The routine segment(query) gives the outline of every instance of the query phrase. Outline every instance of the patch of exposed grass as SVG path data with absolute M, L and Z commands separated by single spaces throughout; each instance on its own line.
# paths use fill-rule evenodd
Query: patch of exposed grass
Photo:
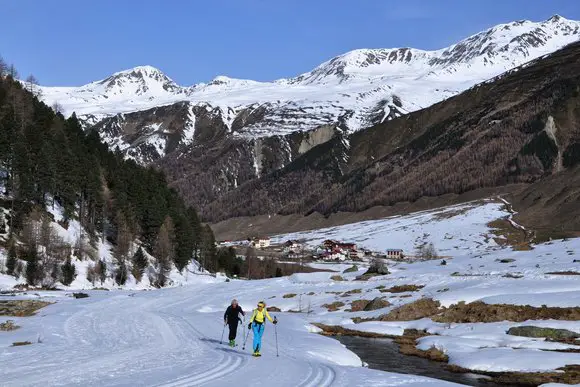
M 433 317 L 433 320 L 438 322 L 453 323 L 497 322 L 506 321 L 522 322 L 528 320 L 545 320 L 549 319 L 575 321 L 580 320 L 580 307 L 561 308 L 559 307 L 539 307 L 503 304 L 487 304 L 480 301 L 468 303 L 461 302 L 443 310 L 438 315 Z
M 291 293 L 283 295 L 284 300 L 285 299 L 292 298 L 296 297 L 297 294 L 293 293 Z
M 387 289 L 382 289 L 379 291 L 383 292 L 396 293 L 413 292 L 418 291 L 423 288 L 424 288 L 424 285 L 418 285 L 410 284 L 408 285 L 397 285 Z
M 342 297 L 346 297 L 350 296 L 354 294 L 360 294 L 362 293 L 362 289 L 355 289 L 347 291 L 342 294 Z
M 580 365 L 568 365 L 555 371 L 545 372 L 500 372 L 474 371 L 477 373 L 491 377 L 493 382 L 497 384 L 502 384 L 518 386 L 536 386 L 551 383 L 558 383 L 572 385 L 580 384 Z M 473 371 L 454 365 L 448 365 L 447 368 L 450 371 L 460 373 L 468 373 Z
M 522 251 L 531 250 L 532 248 L 528 240 L 528 237 L 525 231 L 515 228 L 507 219 L 497 219 L 487 224 L 491 231 L 495 236 L 494 241 L 501 246 L 511 246 L 513 250 Z
M 356 312 L 363 311 L 366 306 L 370 303 L 370 300 L 366 300 L 362 299 L 360 300 L 356 300 L 351 302 L 351 306 L 350 311 L 352 312 Z
M 580 272 L 572 271 L 559 271 L 555 272 L 549 272 L 544 274 L 551 275 L 557 275 L 572 276 L 576 276 L 580 275 Z
M 518 326 L 516 327 L 511 327 L 507 332 L 507 334 L 511 335 L 527 337 L 540 338 L 546 338 L 555 341 L 561 341 L 568 342 L 572 339 L 572 342 L 578 338 L 580 338 L 580 334 L 569 330 L 543 327 L 529 326 Z
M 344 270 L 343 273 L 348 273 L 357 272 L 359 269 L 357 265 L 353 265 L 353 266 Z
M 46 306 L 52 304 L 44 301 L 32 300 L 9 300 L 7 301 L 0 301 L 0 316 L 26 317 L 34 315 L 38 310 Z
M 316 326 L 322 330 L 321 334 L 328 336 L 353 336 L 373 338 L 394 338 L 395 336 L 370 332 L 360 331 L 344 328 L 340 326 L 333 326 L 317 323 L 313 323 L 314 326 Z
M 336 301 L 330 304 L 325 304 L 321 306 L 328 309 L 327 310 L 330 312 L 332 312 L 336 311 L 345 306 L 344 302 Z
M 410 321 L 433 316 L 440 312 L 440 303 L 430 298 L 423 298 L 413 302 L 405 304 L 394 309 L 388 313 L 379 317 L 380 321 Z
M 331 280 L 336 281 L 345 281 L 345 280 L 342 276 L 338 275 L 334 275 L 330 277 Z

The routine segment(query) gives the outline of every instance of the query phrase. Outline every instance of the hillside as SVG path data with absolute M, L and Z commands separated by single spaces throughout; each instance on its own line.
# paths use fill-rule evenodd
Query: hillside
M 384 123 L 411 112 L 426 108 L 522 64 L 557 50 L 579 38 L 580 30 L 578 22 L 555 16 L 543 22 L 519 21 L 496 26 L 469 37 L 449 47 L 431 51 L 408 48 L 380 49 L 360 49 L 340 55 L 301 75 L 269 82 L 233 79 L 221 76 L 207 83 L 181 87 L 158 69 L 147 66 L 121 71 L 106 78 L 80 87 L 42 88 L 43 99 L 49 104 L 58 103 L 67 115 L 75 110 L 87 128 L 98 132 L 101 139 L 112 149 L 118 148 L 125 156 L 141 163 L 159 166 L 166 172 L 171 185 L 179 190 L 189 204 L 199 207 L 204 219 L 216 220 L 207 204 L 219 200 L 227 193 L 246 183 L 284 168 L 313 148 L 334 138 L 345 139 L 364 128 Z
M 169 188 L 163 173 L 152 168 L 145 168 L 108 149 L 95 132 L 84 132 L 75 114 L 67 119 L 38 100 L 37 88 L 25 88 L 10 75 L 0 72 L 0 279 L 11 276 L 10 284 L 25 284 L 32 287 L 77 286 L 99 283 L 111 286 L 167 286 L 193 264 L 199 270 L 196 260 L 203 263 L 206 269 L 218 270 L 217 254 L 211 229 L 201 224 L 195 210 L 184 203 L 175 190 Z
M 579 160 L 577 150 L 580 139 L 578 127 L 580 43 L 574 43 L 559 51 L 514 70 L 431 107 L 353 134 L 347 138 L 339 136 L 311 150 L 282 169 L 260 179 L 247 183 L 211 204 L 204 212 L 216 220 L 239 216 L 267 214 L 358 212 L 377 206 L 389 206 L 401 202 L 413 202 L 424 196 L 434 197 L 447 194 L 459 194 L 483 188 L 500 187 L 518 183 L 531 184 L 565 171 L 574 176 Z M 578 220 L 570 219 L 568 226 L 573 230 L 579 228 Z

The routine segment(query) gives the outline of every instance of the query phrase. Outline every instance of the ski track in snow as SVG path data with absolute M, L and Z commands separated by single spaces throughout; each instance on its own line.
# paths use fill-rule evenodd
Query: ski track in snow
M 310 372 L 306 380 L 299 385 L 301 387 L 327 387 L 332 385 L 336 377 L 336 372 L 331 368 L 325 365 L 317 365 L 313 367 L 311 363 Z

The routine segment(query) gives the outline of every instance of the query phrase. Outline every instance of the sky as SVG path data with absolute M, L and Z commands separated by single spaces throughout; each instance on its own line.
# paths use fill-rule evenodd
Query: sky
M 544 20 L 557 13 L 569 19 L 580 20 L 580 0 L 255 0 L 142 0 L 136 1 L 114 0 L 50 0 L 0 0 L 2 19 L 0 26 L 0 54 L 7 62 L 15 64 L 22 78 L 32 73 L 42 85 L 57 86 L 80 85 L 102 79 L 115 72 L 141 65 L 151 65 L 158 68 L 182 86 L 207 81 L 219 75 L 264 81 L 290 77 L 309 71 L 321 63 L 347 51 L 359 48 L 411 47 L 430 50 L 445 47 L 463 38 L 500 23 L 526 19 L 536 21 Z

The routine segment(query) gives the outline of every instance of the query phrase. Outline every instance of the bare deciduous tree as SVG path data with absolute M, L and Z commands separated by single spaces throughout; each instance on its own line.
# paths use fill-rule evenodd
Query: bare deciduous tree
M 2 57 L 0 57 L 0 77 L 3 77 L 7 75 L 8 73 L 9 67 Z
M 27 90 L 36 97 L 40 98 L 42 94 L 39 85 L 37 78 L 33 75 L 29 75 L 26 79 L 25 81 Z
M 154 253 L 157 260 L 157 278 L 155 282 L 156 286 L 161 287 L 165 286 L 175 253 L 174 246 L 174 226 L 171 217 L 167 216 L 164 221 L 159 231 L 154 249 Z
M 425 259 L 434 259 L 438 258 L 438 255 L 436 250 L 434 244 L 430 242 L 417 247 L 416 251 L 416 255 L 418 258 Z
M 55 113 L 64 114 L 64 107 L 58 102 L 54 102 L 51 107 Z
M 17 79 L 19 76 L 19 74 L 14 64 L 11 64 L 8 68 L 8 75 L 14 79 Z

